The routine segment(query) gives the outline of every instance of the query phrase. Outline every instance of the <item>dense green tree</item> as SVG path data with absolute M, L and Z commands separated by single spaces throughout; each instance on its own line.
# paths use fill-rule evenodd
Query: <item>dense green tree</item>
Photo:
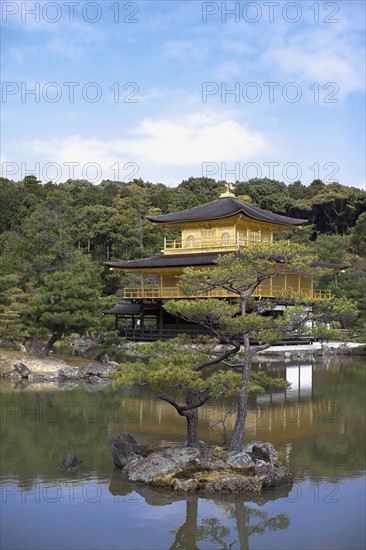
M 311 246 L 319 260 L 325 262 L 338 264 L 347 263 L 349 258 L 350 240 L 348 236 L 336 235 L 318 234 L 317 239 L 313 241 Z
M 295 199 L 296 200 L 304 198 L 308 193 L 308 189 L 305 185 L 300 182 L 302 181 L 296 181 L 294 182 L 289 184 L 288 187 L 288 193 L 291 199 Z
M 46 329 L 50 332 L 51 336 L 41 352 L 42 355 L 48 355 L 54 343 L 65 335 L 74 332 L 81 334 L 85 331 L 97 328 L 99 321 L 101 307 L 98 275 L 90 262 L 85 258 L 81 258 L 67 271 L 56 271 L 44 277 L 44 283 L 31 298 L 23 313 L 24 321 L 37 328 Z
M 286 212 L 291 202 L 287 186 L 282 182 L 265 178 L 254 178 L 244 182 L 240 182 L 235 185 L 235 195 L 248 195 L 251 197 L 253 204 L 263 209 L 279 213 L 282 212 Z
M 354 301 L 358 309 L 359 314 L 355 321 L 357 326 L 361 328 L 366 328 L 366 295 L 365 291 L 366 269 L 366 258 L 353 258 L 350 263 L 350 267 L 338 275 L 337 279 L 334 283 L 329 285 L 334 295 L 340 297 L 348 298 Z
M 15 230 L 19 227 L 20 219 L 20 213 L 21 199 L 19 191 L 19 185 L 16 184 L 5 178 L 0 178 L 0 233 L 7 231 Z
M 218 198 L 221 191 L 223 191 L 223 185 L 216 181 L 210 178 L 202 177 L 197 178 L 191 177 L 187 180 L 183 180 L 178 186 L 175 191 L 175 202 L 173 206 L 174 210 L 185 210 L 214 200 Z
M 289 210 L 290 215 L 307 218 L 315 225 L 318 231 L 344 235 L 355 223 L 359 215 L 366 210 L 366 194 L 362 191 L 356 188 L 343 186 L 337 183 L 333 183 L 326 185 L 319 180 L 315 180 L 309 187 L 309 191 L 305 197 L 295 201 Z
M 363 212 L 359 217 L 351 233 L 350 244 L 355 253 L 359 256 L 366 257 L 366 212 Z

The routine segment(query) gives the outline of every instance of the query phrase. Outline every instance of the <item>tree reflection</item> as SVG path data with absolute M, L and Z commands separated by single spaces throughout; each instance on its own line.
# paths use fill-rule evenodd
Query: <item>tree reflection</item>
M 222 550 L 231 550 L 237 548 L 244 550 L 248 549 L 250 536 L 254 534 L 263 534 L 267 531 L 273 531 L 287 529 L 290 524 L 287 514 L 279 514 L 272 516 L 259 507 L 269 501 L 287 497 L 291 489 L 289 485 L 270 490 L 252 498 L 250 502 L 245 500 L 245 496 L 240 494 L 224 493 L 212 495 L 208 494 L 203 497 L 196 494 L 177 493 L 169 489 L 159 488 L 141 484 L 131 484 L 126 481 L 123 472 L 115 469 L 110 486 L 110 492 L 114 495 L 125 495 L 133 491 L 141 495 L 150 506 L 167 506 L 179 500 L 186 500 L 186 512 L 184 522 L 176 529 L 170 532 L 175 536 L 169 550 L 200 550 L 199 542 L 211 543 L 213 547 Z M 222 510 L 222 514 L 212 515 L 202 518 L 198 525 L 199 502 L 205 502 L 210 501 Z M 254 501 L 258 507 L 249 505 Z

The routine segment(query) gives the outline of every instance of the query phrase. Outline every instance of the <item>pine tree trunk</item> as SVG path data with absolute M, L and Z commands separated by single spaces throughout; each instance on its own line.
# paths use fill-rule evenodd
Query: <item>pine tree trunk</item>
M 49 340 L 43 348 L 39 355 L 42 357 L 47 357 L 52 348 L 55 342 L 61 338 L 63 334 L 64 330 L 64 326 L 62 326 L 57 329 L 55 333 L 53 333 Z
M 30 352 L 37 353 L 41 350 L 39 350 L 38 338 L 38 334 L 34 334 L 32 338 L 32 342 L 30 348 Z
M 193 447 L 197 448 L 200 446 L 199 441 L 198 416 L 198 408 L 193 408 L 184 412 L 184 416 L 186 417 L 187 427 L 187 447 Z M 197 397 L 189 392 L 187 392 L 186 403 L 188 407 L 193 406 L 197 404 Z
M 187 426 L 187 447 L 193 447 L 197 448 L 200 446 L 199 441 L 198 418 L 198 412 L 197 408 L 187 412 L 186 416 Z
M 248 386 L 251 376 L 251 372 L 252 356 L 249 352 L 243 364 L 242 371 L 242 383 L 237 405 L 237 415 L 232 435 L 229 446 L 229 451 L 241 451 L 242 449 L 248 404 Z

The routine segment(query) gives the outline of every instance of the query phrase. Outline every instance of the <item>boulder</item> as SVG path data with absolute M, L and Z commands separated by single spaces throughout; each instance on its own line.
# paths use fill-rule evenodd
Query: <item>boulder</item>
M 257 477 L 262 480 L 262 488 L 272 488 L 277 487 L 281 485 L 289 484 L 293 482 L 293 476 L 286 467 L 273 467 L 272 470 L 268 470 L 264 475 L 258 475 Z
M 242 451 L 247 453 L 251 453 L 252 458 L 254 461 L 259 460 L 263 460 L 267 462 L 278 462 L 278 453 L 275 449 L 272 444 L 268 442 L 255 441 L 251 441 L 244 445 Z
M 178 479 L 174 483 L 173 487 L 175 491 L 180 492 L 190 492 L 195 491 L 198 487 L 197 482 L 193 479 L 182 480 Z
M 60 466 L 63 470 L 68 471 L 73 471 L 78 469 L 82 466 L 82 462 L 76 455 L 72 454 L 67 454 L 62 460 L 60 464 Z
M 91 363 L 81 368 L 79 372 L 81 377 L 85 378 L 92 376 L 103 377 L 107 377 L 115 372 L 116 367 L 109 365 L 104 365 Z
M 13 365 L 14 370 L 20 374 L 22 378 L 28 378 L 31 373 L 31 370 L 25 365 L 21 362 L 14 362 Z
M 228 463 L 233 466 L 254 466 L 254 463 L 251 457 L 248 453 L 232 451 L 228 453 L 227 460 Z
M 257 459 L 254 465 L 254 470 L 255 474 L 260 475 L 264 475 L 271 474 L 274 468 L 274 465 L 270 463 L 260 459 Z
M 164 451 L 155 452 L 143 459 L 138 461 L 127 462 L 125 470 L 130 481 L 138 481 L 146 483 L 150 483 L 154 481 L 157 485 L 156 478 L 163 478 L 184 469 L 197 469 L 200 465 L 200 459 L 201 453 L 200 449 L 187 447 L 168 448 Z
M 58 377 L 61 379 L 73 380 L 80 379 L 80 375 L 78 369 L 71 367 L 66 366 L 58 370 Z
M 110 447 L 112 454 L 114 464 L 119 467 L 125 467 L 130 457 L 135 454 L 143 456 L 147 455 L 149 450 L 146 445 L 139 445 L 131 433 L 127 432 L 124 432 L 110 439 Z
M 114 361 L 109 361 L 107 365 L 108 366 L 109 366 L 115 369 L 116 370 L 120 370 L 120 364 L 118 362 Z
M 75 349 L 82 351 L 84 351 L 90 349 L 92 346 L 93 348 L 94 342 L 90 339 L 86 339 L 79 339 L 75 340 L 73 346 L 74 344 Z
M 210 492 L 217 491 L 224 491 L 238 493 L 236 492 L 255 493 L 260 493 L 262 489 L 262 480 L 256 477 L 227 475 L 211 481 L 207 481 L 202 488 L 203 489 Z

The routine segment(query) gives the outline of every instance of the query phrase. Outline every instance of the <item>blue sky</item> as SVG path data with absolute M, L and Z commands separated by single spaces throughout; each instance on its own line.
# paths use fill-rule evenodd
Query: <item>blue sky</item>
M 197 0 L 157 1 L 81 1 L 40 2 L 3 0 L 2 5 L 2 175 L 11 179 L 21 179 L 32 171 L 43 181 L 63 181 L 70 177 L 89 179 L 97 183 L 102 179 L 128 180 L 133 177 L 174 186 L 190 176 L 207 176 L 231 181 L 270 176 L 287 183 L 298 179 L 307 184 L 317 177 L 328 183 L 337 179 L 342 184 L 365 189 L 365 71 L 364 66 L 365 4 L 362 0 L 333 2 L 311 1 L 202 2 Z

